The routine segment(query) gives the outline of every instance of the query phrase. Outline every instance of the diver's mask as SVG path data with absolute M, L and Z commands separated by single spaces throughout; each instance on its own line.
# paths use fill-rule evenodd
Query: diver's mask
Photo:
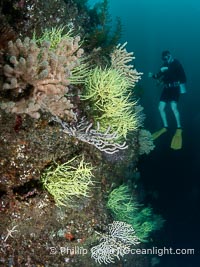
M 163 56 L 162 59 L 164 62 L 164 63 L 168 64 L 172 61 L 172 57 L 169 53 L 168 55 Z

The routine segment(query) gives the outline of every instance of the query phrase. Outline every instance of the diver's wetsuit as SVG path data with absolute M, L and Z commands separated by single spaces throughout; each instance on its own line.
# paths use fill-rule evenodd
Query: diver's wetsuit
M 170 102 L 173 101 L 178 102 L 178 101 L 180 94 L 180 89 L 179 85 L 182 84 L 186 83 L 186 76 L 183 68 L 180 62 L 176 59 L 174 59 L 171 63 L 167 64 L 163 64 L 162 68 L 163 67 L 168 67 L 168 70 L 167 70 L 163 72 L 160 71 L 156 74 L 152 76 L 154 77 L 152 78 L 161 80 L 162 83 L 164 83 L 163 91 L 160 98 L 160 101 L 166 102 Z

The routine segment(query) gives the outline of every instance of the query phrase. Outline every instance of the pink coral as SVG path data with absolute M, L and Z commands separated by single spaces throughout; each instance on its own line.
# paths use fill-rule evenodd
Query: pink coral
M 26 95 L 26 97 L 22 97 L 18 102 L 3 102 L 0 107 L 9 112 L 20 114 L 25 113 L 38 120 L 41 111 L 48 111 L 54 115 L 62 117 L 66 116 L 69 121 L 76 120 L 76 115 L 73 111 L 74 106 L 66 96 L 69 90 L 67 85 L 71 84 L 69 80 L 72 74 L 73 69 L 80 65 L 80 61 L 79 58 L 83 55 L 83 50 L 79 48 L 80 37 L 71 38 L 67 39 L 62 39 L 56 48 L 52 51 L 50 48 L 50 42 L 44 41 L 40 47 L 32 40 L 27 38 L 22 42 L 19 38 L 15 42 L 9 41 L 8 52 L 10 56 L 10 62 L 4 66 L 4 73 L 6 80 L 3 86 L 3 90 L 9 90 L 16 95 Z

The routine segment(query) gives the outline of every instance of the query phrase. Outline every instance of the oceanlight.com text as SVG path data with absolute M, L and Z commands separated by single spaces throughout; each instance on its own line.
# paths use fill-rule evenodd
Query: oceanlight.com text
M 160 256 L 167 255 L 194 255 L 195 253 L 195 249 L 193 248 L 180 248 L 174 249 L 170 247 L 169 248 L 165 247 L 161 248 L 153 247 L 152 248 L 144 249 L 138 249 L 140 248 L 134 249 L 130 249 L 127 254 L 129 253 L 132 254 L 152 255 L 156 255 Z
M 133 248 L 123 247 L 119 248 L 116 252 L 116 248 L 114 249 L 111 247 L 112 248 L 108 249 L 103 248 L 99 250 L 99 254 L 108 254 L 113 255 L 111 254 L 120 255 L 130 254 L 137 255 L 155 255 L 159 256 L 168 255 L 194 255 L 195 253 L 195 249 L 193 248 L 179 248 L 175 249 L 170 247 L 165 247 L 161 248 L 155 247 L 145 249 L 143 248 Z M 50 254 L 55 255 L 55 254 L 68 255 L 83 255 L 83 256 L 89 252 L 86 248 L 76 246 L 72 247 L 50 247 Z

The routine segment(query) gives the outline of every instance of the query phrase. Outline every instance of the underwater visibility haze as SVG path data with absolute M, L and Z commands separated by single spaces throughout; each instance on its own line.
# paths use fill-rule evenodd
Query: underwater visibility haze
M 154 207 L 157 207 L 166 220 L 165 228 L 160 236 L 162 246 L 168 246 L 176 248 L 195 248 L 195 256 L 183 255 L 160 257 L 160 264 L 157 266 L 199 266 L 200 262 L 199 253 L 199 241 L 200 235 L 199 226 L 200 184 L 199 180 L 200 174 L 200 169 L 199 165 L 200 159 L 199 151 L 200 121 L 200 116 L 199 101 L 200 97 L 199 86 L 199 67 L 200 55 L 199 50 L 200 44 L 199 29 L 200 21 L 199 17 L 200 5 L 198 1 L 176 0 L 165 0 L 161 1 L 155 0 L 150 1 L 146 0 L 138 1 L 131 0 L 121 1 L 110 0 L 110 7 L 113 16 L 119 15 L 122 19 L 123 29 L 122 40 L 128 41 L 127 47 L 133 52 L 136 58 L 135 63 L 138 70 L 144 73 L 140 82 L 143 89 L 143 94 L 141 98 L 141 102 L 144 106 L 146 117 L 144 126 L 152 132 L 162 127 L 161 121 L 158 109 L 159 98 L 163 87 L 157 86 L 155 82 L 148 78 L 148 72 L 157 72 L 162 63 L 161 54 L 163 50 L 168 50 L 172 53 L 173 57 L 178 59 L 183 66 L 187 77 L 187 93 L 181 96 L 179 103 L 180 114 L 183 127 L 183 148 L 179 151 L 173 151 L 170 147 L 171 139 L 176 127 L 175 120 L 171 110 L 167 108 L 167 114 L 169 122 L 169 131 L 155 141 L 156 147 L 151 154 L 140 159 L 139 165 L 139 169 L 141 173 L 141 179 L 144 184 L 145 190 L 149 191 L 147 199 L 151 201 Z

